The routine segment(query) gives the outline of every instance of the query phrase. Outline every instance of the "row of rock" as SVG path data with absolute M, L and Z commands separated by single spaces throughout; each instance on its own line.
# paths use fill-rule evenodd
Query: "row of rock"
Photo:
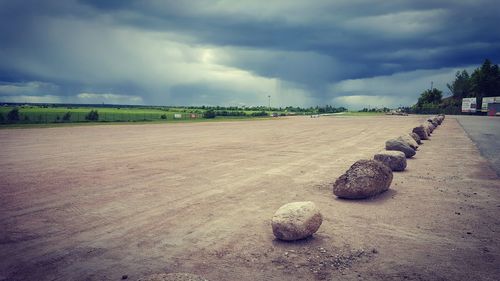
M 430 135 L 443 121 L 445 117 L 444 115 L 439 115 L 430 118 L 422 124 L 414 128 L 411 133 L 403 135 L 397 138 L 386 141 L 385 146 L 386 150 L 378 153 L 374 156 L 373 160 L 360 160 L 356 162 L 343 174 L 337 179 L 333 185 L 333 192 L 337 197 L 347 199 L 362 199 L 374 196 L 388 190 L 391 184 L 393 177 L 393 171 L 401 171 L 405 170 L 407 165 L 406 158 L 410 158 L 414 156 L 422 140 L 428 140 Z M 276 238 L 283 240 L 291 241 L 305 238 L 315 233 L 319 228 L 322 222 L 322 216 L 320 211 L 313 202 L 308 201 L 306 202 L 296 202 L 285 204 L 277 210 L 272 219 L 272 229 Z
M 414 128 L 412 132 L 416 134 L 421 140 L 428 140 L 430 135 L 434 130 L 436 128 L 444 121 L 445 117 L 444 115 L 439 115 L 429 119 L 421 125 Z

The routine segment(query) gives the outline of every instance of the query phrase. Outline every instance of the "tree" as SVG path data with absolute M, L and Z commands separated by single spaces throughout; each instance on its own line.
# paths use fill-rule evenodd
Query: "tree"
M 466 70 L 462 70 L 464 71 L 457 71 L 455 80 L 451 84 L 447 84 L 448 89 L 450 90 L 454 99 L 456 99 L 460 100 L 465 97 L 468 97 L 472 92 L 472 82 L 470 76 Z
M 69 112 L 67 112 L 63 115 L 62 120 L 64 122 L 69 122 L 71 119 L 71 112 L 67 111 Z
M 436 105 L 440 103 L 442 98 L 442 91 L 439 90 L 435 88 L 433 89 L 424 91 L 419 98 L 416 106 L 421 108 L 425 106 L 432 105 Z
M 85 117 L 86 120 L 91 121 L 98 121 L 99 119 L 99 115 L 97 110 L 91 110 Z
M 18 122 L 20 120 L 19 109 L 16 107 L 9 111 L 7 115 L 7 121 L 13 123 Z
M 215 118 L 216 116 L 216 114 L 214 110 L 207 110 L 204 114 L 204 118 L 211 119 Z
M 476 97 L 480 98 L 500 95 L 500 71 L 498 65 L 493 65 L 489 59 L 486 59 L 480 68 L 476 69 L 473 73 L 471 77 L 472 90 L 474 91 Z

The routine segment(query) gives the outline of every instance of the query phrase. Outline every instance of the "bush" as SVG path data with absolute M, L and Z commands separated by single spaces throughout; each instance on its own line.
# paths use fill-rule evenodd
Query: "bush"
M 212 119 L 216 117 L 216 115 L 215 111 L 211 110 L 207 110 L 204 114 L 204 118 L 211 119 Z
M 159 117 L 162 119 L 167 119 L 167 118 L 166 114 L 163 114 Z
M 5 119 L 4 118 L 3 114 L 1 112 L 0 115 L 0 123 L 3 123 Z
M 245 112 L 241 111 L 235 111 L 219 110 L 220 111 L 215 111 L 216 116 L 246 116 Z
M 252 111 L 251 116 L 255 117 L 259 117 L 268 116 L 268 113 L 264 111 L 259 111 L 261 112 L 253 112 Z
M 98 121 L 99 119 L 99 115 L 97 110 L 92 110 L 85 116 L 85 120 L 90 121 Z
M 64 122 L 69 122 L 71 119 L 71 112 L 67 112 L 63 115 L 62 120 Z
M 20 120 L 19 109 L 16 107 L 9 111 L 7 115 L 7 121 L 10 122 L 14 123 L 19 121 Z

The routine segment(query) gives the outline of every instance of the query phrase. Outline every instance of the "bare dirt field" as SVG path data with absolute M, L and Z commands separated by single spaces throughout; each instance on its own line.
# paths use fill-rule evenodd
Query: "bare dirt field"
M 498 280 L 500 273 L 500 181 L 488 162 L 481 155 L 453 116 L 448 116 L 429 141 L 425 141 L 404 172 L 395 173 L 390 190 L 371 200 L 352 201 L 333 198 L 331 183 L 357 160 L 370 157 L 384 146 L 385 140 L 407 132 L 425 119 L 421 116 L 385 116 L 381 117 L 296 117 L 277 120 L 213 123 L 130 125 L 0 130 L 0 280 L 119 280 L 126 274 L 130 281 L 151 273 L 168 272 L 189 272 L 199 274 L 211 280 Z M 306 200 L 315 202 L 324 215 L 323 225 L 313 237 L 299 242 L 287 243 L 274 240 L 269 222 L 275 210 L 285 203 Z

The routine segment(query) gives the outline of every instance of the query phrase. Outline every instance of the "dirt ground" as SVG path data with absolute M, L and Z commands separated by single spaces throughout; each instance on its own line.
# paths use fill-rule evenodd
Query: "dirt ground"
M 277 120 L 213 123 L 126 125 L 32 129 L 0 129 L 0 280 L 120 280 L 124 274 L 131 281 L 149 273 L 170 272 L 187 272 L 199 274 L 211 280 L 497 280 L 500 275 L 500 180 L 454 117 L 448 116 L 429 141 L 425 141 L 404 172 L 395 173 L 390 190 L 373 199 L 357 201 L 335 199 L 330 184 L 358 159 L 369 158 L 384 147 L 385 140 L 410 131 L 412 127 L 423 121 L 423 117 L 384 116 L 380 117 L 296 117 Z M 275 240 L 272 234 L 270 220 L 275 210 L 285 203 L 306 200 L 314 201 L 323 213 L 324 221 L 316 235 L 303 241 L 288 243 Z

